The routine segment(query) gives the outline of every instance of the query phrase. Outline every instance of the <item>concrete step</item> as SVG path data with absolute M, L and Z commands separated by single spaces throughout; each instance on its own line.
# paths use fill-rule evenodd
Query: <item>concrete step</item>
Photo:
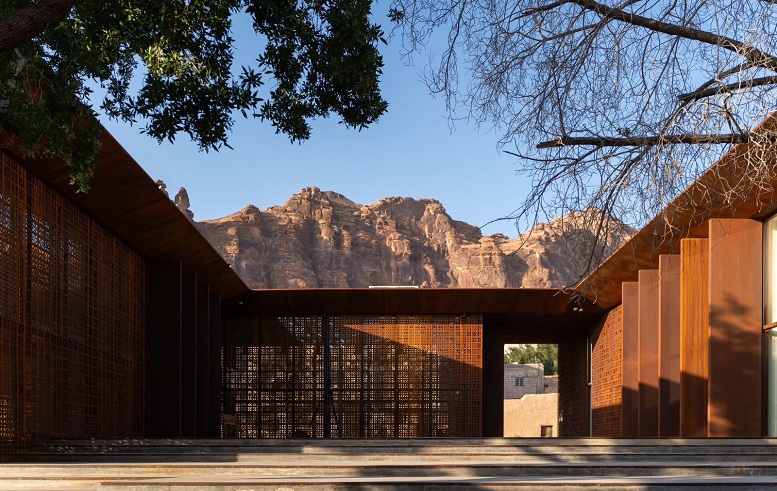
M 116 448 L 154 447 L 245 448 L 260 450 L 270 453 L 304 449 L 311 451 L 325 452 L 329 450 L 346 451 L 354 453 L 371 452 L 378 448 L 384 448 L 399 452 L 406 451 L 431 453 L 458 448 L 466 448 L 473 452 L 509 449 L 513 451 L 536 451 L 540 449 L 564 449 L 571 448 L 581 452 L 591 448 L 641 448 L 658 451 L 681 447 L 713 449 L 718 448 L 753 447 L 777 450 L 777 440 L 766 438 L 741 439 L 729 438 L 690 439 L 686 438 L 622 439 L 581 438 L 514 438 L 462 439 L 393 439 L 389 440 L 371 439 L 304 439 L 279 439 L 275 440 L 259 439 L 100 439 L 78 440 L 52 440 L 47 443 L 48 448 L 64 447 L 69 448 L 85 447 L 94 448 L 109 446 Z
M 711 489 L 763 490 L 777 485 L 777 478 L 767 477 L 696 478 L 656 477 L 645 476 L 606 478 L 587 476 L 571 478 L 545 477 L 513 477 L 494 476 L 490 477 L 464 479 L 458 478 L 370 478 L 289 480 L 285 479 L 238 479 L 196 480 L 183 478 L 148 480 L 128 482 L 115 481 L 102 485 L 100 489 L 128 491 L 177 491 L 194 488 L 200 491 L 292 491 L 379 490 L 405 491 L 428 490 L 452 490 L 477 488 L 507 490 L 513 489 L 543 491 L 596 489 L 619 490 L 665 490 L 702 491 Z
M 458 445 L 464 445 L 472 447 L 485 447 L 570 446 L 581 448 L 595 446 L 618 447 L 622 446 L 639 447 L 669 447 L 680 445 L 707 447 L 739 445 L 743 446 L 764 445 L 777 448 L 777 441 L 773 438 L 608 438 L 583 437 L 579 438 L 455 438 L 355 439 L 335 438 L 327 439 L 305 438 L 272 439 L 252 438 L 109 438 L 69 439 L 48 440 L 51 445 L 71 444 L 76 445 L 83 444 L 100 445 L 104 444 L 161 445 L 236 445 L 274 447 L 312 446 L 325 447 L 338 447 L 347 446 L 351 448 L 380 446 L 393 447 L 421 446 L 426 447 L 448 447 Z
M 777 455 L 777 443 L 767 439 L 741 440 L 716 439 L 711 441 L 680 439 L 636 441 L 598 440 L 542 439 L 513 441 L 501 439 L 468 441 L 450 440 L 378 440 L 374 441 L 356 440 L 313 440 L 301 441 L 235 440 L 171 440 L 145 439 L 141 440 L 109 440 L 55 441 L 29 452 L 30 456 L 59 454 L 82 457 L 89 455 L 140 454 L 196 454 L 240 456 L 255 454 L 268 458 L 276 457 L 284 459 L 286 454 L 315 454 L 317 458 L 341 457 L 346 454 L 355 456 L 368 455 L 406 455 L 419 458 L 436 457 L 440 455 L 453 456 L 502 456 L 529 457 L 572 454 L 579 455 L 692 455 L 701 449 L 705 455 Z
M 91 480 L 57 479 L 26 481 L 16 481 L 0 480 L 0 485 L 4 491 L 29 490 L 56 490 L 79 491 L 106 489 L 114 491 L 171 491 L 175 490 L 228 491 L 269 490 L 276 491 L 318 491 L 340 489 L 433 490 L 475 488 L 498 489 L 530 489 L 535 490 L 558 489 L 616 489 L 633 490 L 668 489 L 699 490 L 707 488 L 761 490 L 777 487 L 777 476 L 685 476 L 663 475 L 605 476 L 586 475 L 582 476 L 509 476 L 493 475 L 472 477 L 452 476 L 430 476 L 372 477 L 368 476 L 348 477 L 318 477 L 314 478 L 230 476 L 213 477 L 199 476 Z
M 295 461 L 287 464 L 266 465 L 174 464 L 161 462 L 150 464 L 69 464 L 7 464 L 0 467 L 0 480 L 60 479 L 78 479 L 89 480 L 161 477 L 218 477 L 222 476 L 241 477 L 335 478 L 378 477 L 460 477 L 464 478 L 498 476 L 573 476 L 578 475 L 615 476 L 675 476 L 690 477 L 747 475 L 752 476 L 777 476 L 777 462 L 726 463 L 678 461 L 670 465 L 664 462 L 642 462 L 626 463 L 606 462 L 593 464 L 573 463 L 552 463 L 542 462 L 515 464 L 507 464 L 454 462 L 444 463 L 408 463 L 400 465 L 392 461 L 383 463 L 343 462 L 336 464 L 324 464 L 314 461 Z
M 408 464 L 416 462 L 462 462 L 523 463 L 548 462 L 593 464 L 601 462 L 639 462 L 647 460 L 671 464 L 678 461 L 729 462 L 773 462 L 776 458 L 775 454 L 738 451 L 722 453 L 609 453 L 602 449 L 602 453 L 576 453 L 572 452 L 548 454 L 505 454 L 473 455 L 464 453 L 441 455 L 415 455 L 379 453 L 358 456 L 359 460 L 367 462 L 381 462 L 390 460 L 397 463 Z M 283 463 L 303 455 L 308 458 L 316 457 L 318 463 L 329 463 L 357 457 L 347 454 L 328 454 L 324 455 L 304 454 L 278 454 L 270 455 L 251 453 L 215 453 L 187 452 L 181 451 L 172 453 L 139 452 L 101 453 L 70 453 L 54 454 L 47 452 L 30 452 L 20 457 L 23 462 L 48 463 L 58 462 L 65 463 L 149 463 L 261 463 L 266 464 Z
M 767 439 L 669 440 L 545 439 L 523 440 L 502 439 L 452 440 L 296 440 L 292 441 L 236 440 L 141 439 L 137 440 L 100 440 L 54 441 L 25 456 L 26 462 L 0 465 L 0 491 L 61 489 L 71 491 L 106 489 L 121 491 L 163 491 L 168 490 L 239 491 L 257 490 L 290 491 L 319 491 L 335 489 L 374 490 L 429 490 L 474 488 L 547 490 L 600 488 L 632 490 L 657 489 L 777 489 L 777 443 Z
M 488 457 L 502 455 L 516 456 L 523 455 L 563 455 L 571 452 L 577 455 L 596 455 L 604 452 L 615 455 L 639 454 L 644 455 L 665 455 L 669 454 L 688 455 L 702 452 L 707 455 L 729 455 L 733 453 L 772 455 L 777 454 L 777 448 L 764 446 L 723 446 L 707 448 L 703 447 L 678 445 L 673 447 L 650 448 L 646 447 L 611 447 L 603 446 L 579 448 L 573 447 L 515 447 L 485 448 L 461 446 L 453 446 L 445 448 L 435 447 L 417 447 L 395 448 L 376 446 L 369 449 L 361 448 L 356 453 L 347 447 L 261 447 L 225 445 L 221 446 L 207 446 L 121 445 L 37 447 L 27 454 L 35 453 L 55 455 L 82 454 L 128 454 L 149 453 L 162 454 L 195 453 L 211 455 L 227 454 L 232 455 L 261 455 L 265 457 L 282 456 L 290 454 L 299 455 L 315 455 L 323 458 L 330 455 L 352 455 L 356 457 L 379 454 L 386 455 L 440 456 L 451 455 L 471 455 L 479 457 Z

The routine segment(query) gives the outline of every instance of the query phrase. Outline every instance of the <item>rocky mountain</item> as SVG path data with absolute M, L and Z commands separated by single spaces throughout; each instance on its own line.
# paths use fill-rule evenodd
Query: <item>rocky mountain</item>
M 313 187 L 303 189 L 284 204 L 263 210 L 250 206 L 221 219 L 197 222 L 196 226 L 251 288 L 360 287 L 394 285 L 417 285 L 423 287 L 518 287 L 536 288 L 568 286 L 576 283 L 588 269 L 592 258 L 597 262 L 622 243 L 634 230 L 619 222 L 607 221 L 609 229 L 600 244 L 593 244 L 593 232 L 603 215 L 595 210 L 571 213 L 546 223 L 537 224 L 532 230 L 512 240 L 501 234 L 483 236 L 477 227 L 452 219 L 437 200 L 393 197 L 384 199 L 372 205 L 360 205 L 339 194 Z

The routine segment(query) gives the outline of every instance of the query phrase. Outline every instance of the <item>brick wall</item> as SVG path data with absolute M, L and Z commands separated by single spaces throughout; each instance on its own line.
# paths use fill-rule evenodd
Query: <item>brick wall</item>
M 591 350 L 592 378 L 591 382 L 592 436 L 603 437 L 618 437 L 622 435 L 622 308 L 621 305 L 608 313 L 591 331 Z
M 578 335 L 569 334 L 559 345 L 559 437 L 576 437 L 588 435 L 588 423 L 589 414 L 588 407 L 587 364 L 586 348 L 587 342 L 585 333 Z

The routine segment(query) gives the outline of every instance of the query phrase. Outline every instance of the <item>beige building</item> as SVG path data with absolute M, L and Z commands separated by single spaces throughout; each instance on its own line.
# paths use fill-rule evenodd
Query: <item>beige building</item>
M 544 376 L 544 367 L 542 363 L 532 364 L 512 364 L 504 366 L 504 437 L 547 437 L 558 436 L 558 376 Z
M 532 364 L 510 364 L 504 366 L 504 399 L 519 399 L 528 394 L 541 394 L 558 392 L 558 376 L 544 376 L 544 366 L 541 362 Z
M 558 437 L 558 393 L 550 393 L 548 394 L 528 394 L 519 399 L 504 400 L 504 425 L 503 436 L 508 437 Z

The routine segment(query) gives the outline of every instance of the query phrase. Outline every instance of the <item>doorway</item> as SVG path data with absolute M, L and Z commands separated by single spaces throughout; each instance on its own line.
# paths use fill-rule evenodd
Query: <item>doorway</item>
M 505 344 L 504 349 L 504 382 L 503 387 L 504 409 L 504 427 L 503 436 L 508 437 L 558 437 L 558 344 Z

